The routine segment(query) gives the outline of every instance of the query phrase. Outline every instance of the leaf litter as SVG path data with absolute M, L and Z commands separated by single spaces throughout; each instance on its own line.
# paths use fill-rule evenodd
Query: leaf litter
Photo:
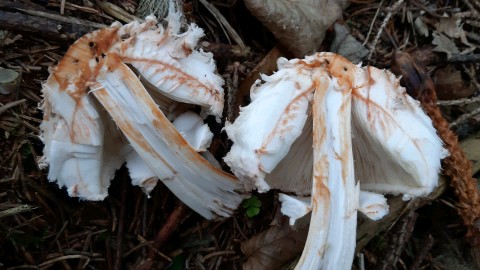
M 40 83 L 46 79 L 47 69 L 58 61 L 66 49 L 65 45 L 38 35 L 23 35 L 17 30 L 9 30 L 9 38 L 15 42 L 1 46 L 1 67 L 23 71 L 18 96 L 12 95 L 0 96 L 2 105 L 26 98 L 26 103 L 17 105 L 0 115 L 1 141 L 0 176 L 2 210 L 26 204 L 40 207 L 1 220 L 2 241 L 1 262 L 5 268 L 26 264 L 68 268 L 82 266 L 87 262 L 94 267 L 113 268 L 118 256 L 115 248 L 119 242 L 118 233 L 119 225 L 123 223 L 125 236 L 121 242 L 123 256 L 118 257 L 126 266 L 136 260 L 136 256 L 143 258 L 152 245 L 151 239 L 166 221 L 169 214 L 175 211 L 176 200 L 165 187 L 159 186 L 153 190 L 151 199 L 147 200 L 139 189 L 126 185 L 127 196 L 123 204 L 120 194 L 122 177 L 128 177 L 121 171 L 110 187 L 111 198 L 103 202 L 87 203 L 68 198 L 66 194 L 47 182 L 44 171 L 40 171 L 31 161 L 41 156 L 41 143 L 36 137 L 41 116 L 35 105 L 40 101 Z M 156 249 L 157 267 L 169 266 L 169 260 L 164 258 L 183 258 L 182 265 L 200 269 L 218 269 L 222 266 L 240 268 L 245 259 L 238 243 L 268 228 L 271 221 L 275 219 L 278 207 L 273 202 L 273 194 L 268 194 L 266 199 L 262 197 L 262 213 L 251 220 L 242 213 L 226 221 L 218 223 L 206 222 L 195 214 L 188 212 L 166 246 Z M 434 25 L 441 18 L 434 15 L 442 14 L 441 5 L 416 2 L 407 5 L 395 15 L 386 26 L 384 34 L 375 49 L 376 53 L 372 59 L 377 67 L 389 67 L 390 53 L 397 48 L 414 52 L 431 45 L 432 37 L 424 39 L 414 35 L 411 26 L 403 20 L 410 10 L 414 18 L 420 15 L 420 10 L 426 11 L 422 16 L 431 33 L 437 30 Z M 227 67 L 238 61 L 247 68 L 240 74 L 240 83 L 269 50 L 274 42 L 259 37 L 268 32 L 259 23 L 254 27 L 244 25 L 242 18 L 249 14 L 241 1 L 233 1 L 225 6 L 212 1 L 240 35 L 254 53 L 248 54 L 235 54 L 234 59 L 224 58 L 232 55 L 231 46 L 218 45 L 215 55 L 215 59 L 223 59 L 219 67 L 220 74 L 230 75 Z M 432 232 L 435 238 L 450 241 L 453 236 L 454 250 L 464 247 L 461 222 L 456 217 L 455 211 L 441 201 L 435 201 L 432 206 L 420 211 L 426 218 L 416 222 L 428 224 L 427 217 L 438 216 L 436 228 Z M 351 34 L 362 43 L 365 37 L 374 14 L 379 9 L 379 16 L 371 32 L 376 33 L 387 10 L 376 2 L 355 1 L 343 12 Z M 101 8 L 90 2 L 65 1 L 64 12 L 75 17 L 89 19 L 108 26 L 113 20 Z M 226 42 L 226 38 L 211 15 L 193 2 L 186 1 L 185 8 L 192 11 L 190 19 L 207 26 L 207 40 L 213 45 L 217 41 Z M 447 265 L 445 260 L 435 259 L 442 255 L 435 247 L 431 250 L 425 251 L 431 255 L 419 261 L 423 266 L 440 267 Z M 467 61 L 464 68 L 454 63 L 456 70 L 462 70 L 464 80 L 478 81 L 478 65 Z M 478 44 L 472 26 L 476 21 L 474 17 L 463 17 L 461 23 L 470 44 Z M 218 157 L 224 156 L 228 142 L 214 128 L 213 146 Z M 371 245 L 362 250 L 364 265 L 373 266 L 378 257 Z M 415 242 L 423 236 L 422 226 L 417 226 L 408 245 L 411 250 L 419 250 L 421 245 Z M 463 123 L 455 129 L 463 138 L 475 132 L 475 125 Z M 459 266 L 458 261 L 466 261 L 459 252 L 450 252 L 448 265 Z M 454 105 L 446 116 L 455 119 L 465 110 L 463 105 Z M 478 10 L 474 1 L 471 7 L 462 3 L 452 7 L 452 12 Z M 446 64 L 430 57 L 426 61 L 427 71 Z M 47 9 L 59 14 L 62 1 L 50 1 Z M 458 38 L 445 37 L 452 39 L 459 52 L 470 49 Z M 411 263 L 418 258 L 413 254 L 404 252 L 400 263 Z M 15 241 L 21 235 L 30 236 L 35 245 Z M 181 243 L 191 242 L 187 239 L 204 239 L 203 243 L 190 247 Z M 451 207 L 457 207 L 447 194 L 442 201 L 450 201 Z M 327 30 L 325 35 L 328 43 L 333 34 Z M 446 207 L 445 215 L 433 214 Z M 473 78 L 464 71 L 472 69 Z M 29 8 L 40 10 L 34 3 Z M 28 147 L 28 153 L 18 149 Z M 208 124 L 215 127 L 216 123 L 212 121 Z M 116 5 L 122 6 L 121 0 Z

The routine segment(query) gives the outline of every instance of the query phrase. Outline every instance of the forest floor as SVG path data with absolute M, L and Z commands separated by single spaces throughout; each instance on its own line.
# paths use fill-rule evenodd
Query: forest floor
M 231 218 L 219 221 L 207 221 L 184 205 L 160 182 L 148 198 L 140 188 L 131 185 L 126 168 L 119 169 L 109 189 L 109 196 L 101 202 L 84 201 L 69 197 L 65 190 L 47 180 L 47 170 L 41 170 L 37 162 L 42 155 L 43 143 L 39 137 L 42 114 L 38 104 L 42 101 L 42 84 L 47 78 L 50 70 L 62 57 L 70 45 L 82 35 L 118 20 L 124 23 L 132 19 L 137 10 L 137 0 L 115 0 L 109 2 L 88 0 L 1 0 L 0 5 L 0 67 L 21 73 L 17 87 L 9 94 L 0 94 L 0 269 L 135 269 L 147 260 L 153 260 L 153 269 L 240 269 L 249 262 L 247 269 L 289 269 L 302 250 L 306 231 L 295 232 L 283 225 L 276 191 L 260 194 L 244 203 Z M 459 138 L 462 146 L 473 163 L 473 175 L 479 177 L 480 164 L 480 3 L 476 0 L 446 1 L 399 1 L 353 0 L 343 12 L 343 19 L 336 23 L 348 26 L 350 36 L 356 39 L 368 53 L 362 56 L 363 64 L 390 69 L 397 50 L 408 53 L 434 83 L 443 115 Z M 466 240 L 466 229 L 459 214 L 456 194 L 448 185 L 442 195 L 419 208 L 402 214 L 384 230 L 380 231 L 357 252 L 353 268 L 358 269 L 476 269 L 471 250 L 472 243 Z M 241 90 L 244 79 L 249 77 L 259 63 L 263 63 L 260 68 L 275 64 L 276 58 L 267 55 L 280 46 L 271 32 L 258 21 L 240 0 L 210 2 L 220 11 L 214 16 L 201 0 L 186 0 L 183 6 L 186 17 L 205 29 L 204 50 L 213 52 L 218 68 L 228 87 Z M 213 151 L 219 161 L 231 144 L 216 126 Z M 223 28 L 218 13 L 225 18 L 244 44 L 240 46 Z M 328 50 L 335 37 L 331 26 L 319 50 Z M 259 212 L 248 212 L 251 207 L 260 208 Z M 268 266 L 272 260 L 284 264 Z M 277 228 L 271 231 L 273 220 Z M 270 236 L 277 240 L 268 243 Z M 290 252 L 278 252 L 279 248 Z M 279 53 L 288 56 L 289 52 Z

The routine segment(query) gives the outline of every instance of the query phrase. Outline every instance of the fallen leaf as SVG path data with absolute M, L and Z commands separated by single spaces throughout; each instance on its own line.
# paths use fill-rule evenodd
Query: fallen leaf
M 344 25 L 335 22 L 334 27 L 335 35 L 330 48 L 330 51 L 339 54 L 343 56 L 350 61 L 356 64 L 361 62 L 368 54 L 369 50 L 367 49 L 357 40 L 350 34 L 350 30 Z
M 450 65 L 443 68 L 436 70 L 434 74 L 433 79 L 435 83 L 436 88 L 437 96 L 440 100 L 449 100 L 469 97 L 475 93 L 475 88 L 470 84 L 465 84 L 465 80 L 462 78 L 461 71 L 457 70 L 452 66 Z
M 453 41 L 445 35 L 437 32 L 432 33 L 433 37 L 432 44 L 437 46 L 432 50 L 434 51 L 447 53 L 447 57 L 450 58 L 452 54 L 455 54 L 460 52 L 459 50 Z
M 429 30 L 427 26 L 424 21 L 423 21 L 421 16 L 420 16 L 416 18 L 414 22 L 415 29 L 417 30 L 420 35 L 427 37 L 429 36 Z
M 247 258 L 247 260 L 243 266 L 243 270 L 258 269 L 268 270 L 271 269 L 278 269 L 283 265 L 292 259 L 301 252 L 305 243 L 308 231 L 308 227 L 305 227 L 297 231 L 292 230 L 287 222 L 281 226 L 273 226 L 257 235 L 246 241 L 242 242 L 241 249 Z
M 334 1 L 320 0 L 296 0 L 298 1 L 286 0 L 269 1 L 259 0 L 245 0 L 246 6 L 275 36 L 279 41 L 298 57 L 302 57 L 308 54 L 315 52 L 323 41 L 327 28 L 342 16 L 342 10 L 348 5 L 349 1 L 344 1 L 338 0 Z

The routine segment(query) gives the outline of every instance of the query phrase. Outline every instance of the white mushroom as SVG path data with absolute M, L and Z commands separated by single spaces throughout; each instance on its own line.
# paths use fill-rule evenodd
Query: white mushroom
M 388 206 L 383 195 L 369 192 L 360 192 L 359 188 L 385 194 L 404 194 L 404 198 L 427 195 L 437 185 L 441 159 L 447 155 L 430 120 L 420 108 L 418 102 L 409 97 L 391 73 L 371 67 L 359 67 L 340 56 L 330 53 L 318 53 L 303 59 L 279 59 L 278 72 L 271 76 L 263 76 L 264 83 L 252 86 L 252 103 L 241 110 L 239 119 L 225 129 L 234 143 L 225 160 L 240 179 L 249 187 L 254 183 L 261 192 L 275 187 L 298 196 L 281 194 L 282 212 L 291 217 L 290 224 L 307 213 L 312 212 L 309 233 L 304 251 L 296 269 L 351 269 L 355 245 L 357 209 L 375 221 L 388 213 Z M 308 121 L 312 121 L 313 128 L 304 122 L 309 113 Z M 262 99 L 255 97 L 257 90 L 261 90 Z M 291 95 L 297 91 L 302 91 L 302 95 Z M 309 103 L 313 93 L 313 102 Z M 313 142 L 313 151 L 309 146 Z
M 173 124 L 180 133 L 193 149 L 198 152 L 204 152 L 210 145 L 212 141 L 213 135 L 209 128 L 207 124 L 204 123 L 200 116 L 190 111 L 188 111 L 175 118 Z
M 67 188 L 69 195 L 91 200 L 103 200 L 107 195 L 107 189 L 116 170 L 126 161 L 134 184 L 141 186 L 148 194 L 155 186 L 159 178 L 185 203 L 204 217 L 210 218 L 229 216 L 242 200 L 243 187 L 236 178 L 211 165 L 195 150 L 205 151 L 211 139 L 211 134 L 200 118 L 191 115 L 186 118 L 194 119 L 194 125 L 183 131 L 190 143 L 179 133 L 158 107 L 166 108 L 174 102 L 185 102 L 201 106 L 203 111 L 220 119 L 223 108 L 223 80 L 215 71 L 215 64 L 210 53 L 194 50 L 199 38 L 203 36 L 203 31 L 194 24 L 188 26 L 186 32 L 180 33 L 180 14 L 172 9 L 168 18 L 168 29 L 158 25 L 155 17 L 148 17 L 144 23 L 133 22 L 124 26 L 117 23 L 108 28 L 97 30 L 79 39 L 70 47 L 65 56 L 51 71 L 51 75 L 43 86 L 44 100 L 42 104 L 44 120 L 41 126 L 45 149 L 40 165 L 50 166 L 48 178 Z M 135 74 L 125 63 L 134 67 L 139 75 L 153 85 L 149 90 L 154 91 L 154 100 Z

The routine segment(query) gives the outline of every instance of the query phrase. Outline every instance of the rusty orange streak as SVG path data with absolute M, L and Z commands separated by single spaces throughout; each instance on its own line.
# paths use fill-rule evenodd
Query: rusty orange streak
M 103 59 L 107 51 L 117 39 L 118 28 L 104 28 L 85 35 L 75 42 L 68 50 L 57 66 L 52 69 L 52 73 L 47 81 L 47 85 L 52 84 L 51 80 L 55 80 L 59 86 L 59 91 L 66 91 L 70 85 L 74 86 L 67 91 L 68 95 L 72 97 L 76 104 L 73 115 L 72 122 L 67 124 L 70 138 L 73 143 L 82 143 L 82 138 L 88 138 L 91 130 L 76 123 L 78 110 L 83 107 L 82 98 L 86 95 L 87 83 L 95 81 L 103 64 Z M 93 123 L 96 121 L 87 115 L 82 115 L 81 118 L 87 118 L 88 121 Z M 90 66 L 90 60 L 96 60 L 96 64 L 93 70 Z
M 171 78 L 172 80 L 177 79 L 180 84 L 185 84 L 193 89 L 203 88 L 205 92 L 209 93 L 216 101 L 221 102 L 221 98 L 219 95 L 220 93 L 204 84 L 194 77 L 172 65 L 162 61 L 154 59 L 137 58 L 123 57 L 123 61 L 127 63 L 142 62 L 146 63 L 145 66 L 149 65 L 157 65 L 164 66 L 161 68 L 156 68 L 162 70 L 166 69 L 173 70 L 175 74 L 180 74 L 178 75 L 172 75 Z
M 118 126 L 130 141 L 134 142 L 136 144 L 146 152 L 156 159 L 161 161 L 173 174 L 178 174 L 175 170 L 145 139 L 142 133 L 127 121 L 128 117 L 124 116 L 124 113 L 122 109 L 117 107 L 118 106 L 112 107 L 106 106 L 112 100 L 108 92 L 105 88 L 100 88 L 92 93 L 95 95 L 95 96 L 102 104 L 110 114 L 115 121 Z
M 313 83 L 312 86 L 294 98 L 286 107 L 283 115 L 287 115 L 287 117 L 286 118 L 280 117 L 277 122 L 273 129 L 268 135 L 265 140 L 262 144 L 260 148 L 255 150 L 255 152 L 260 159 L 262 155 L 267 152 L 266 147 L 267 149 L 268 144 L 272 141 L 279 128 L 285 126 L 288 122 L 290 112 L 296 108 L 292 108 L 296 103 L 300 101 L 301 98 L 303 98 L 314 91 L 315 87 Z
M 123 63 L 119 66 L 119 70 L 121 73 L 123 78 L 129 78 L 130 76 L 134 76 L 136 80 L 130 79 L 123 79 L 128 89 L 132 91 L 133 95 L 143 104 L 147 105 L 152 115 L 152 123 L 159 134 L 161 134 L 163 138 L 168 138 L 168 147 L 172 148 L 174 146 L 176 149 L 181 151 L 181 156 L 186 159 L 191 160 L 193 164 L 201 164 L 201 167 L 208 169 L 218 175 L 220 175 L 231 181 L 237 182 L 238 180 L 232 175 L 216 168 L 196 152 L 176 129 L 170 121 L 165 116 L 158 107 L 153 100 L 139 80 L 135 76 L 133 72 Z

